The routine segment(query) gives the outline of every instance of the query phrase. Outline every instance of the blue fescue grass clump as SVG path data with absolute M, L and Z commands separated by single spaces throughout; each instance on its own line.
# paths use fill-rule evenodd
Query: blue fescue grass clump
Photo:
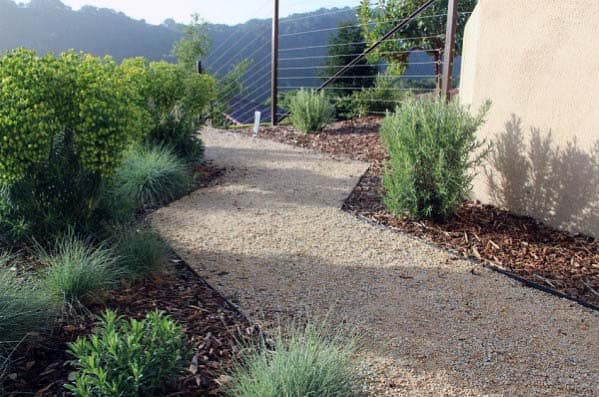
M 338 335 L 332 335 L 324 327 L 312 324 L 301 327 L 293 326 L 287 333 L 279 332 L 272 344 L 263 343 L 241 359 L 232 375 L 232 382 L 228 386 L 227 395 L 233 397 L 269 397 L 292 396 L 349 397 L 360 395 L 360 377 L 354 361 L 355 343 Z
M 94 245 L 77 237 L 72 231 L 65 235 L 57 239 L 52 249 L 48 250 L 38 246 L 39 259 L 45 266 L 45 272 L 43 278 L 43 286 L 48 295 L 56 301 L 70 303 L 77 303 L 91 297 L 96 291 L 109 290 L 115 287 L 122 275 L 117 266 L 117 259 L 112 250 L 103 245 Z

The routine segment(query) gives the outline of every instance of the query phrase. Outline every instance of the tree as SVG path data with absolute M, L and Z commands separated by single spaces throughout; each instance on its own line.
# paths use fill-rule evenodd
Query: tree
M 407 66 L 409 51 L 420 50 L 427 52 L 434 59 L 436 76 L 440 76 L 440 72 L 442 52 L 445 46 L 445 38 L 447 6 L 447 0 L 438 0 L 414 21 L 409 23 L 394 36 L 395 40 L 387 40 L 378 47 L 373 58 L 378 59 L 383 58 L 392 65 L 392 69 L 398 74 L 402 74 Z M 422 0 L 379 0 L 377 8 L 371 9 L 369 0 L 363 0 L 357 12 L 363 28 L 365 39 L 371 45 L 381 38 L 401 21 L 406 18 L 422 4 Z M 462 40 L 466 21 L 476 5 L 478 0 L 461 0 L 459 9 L 455 48 L 456 54 L 460 54 L 462 49 Z
M 356 54 L 361 54 L 366 48 L 366 42 L 361 28 L 356 26 L 353 21 L 340 23 L 338 33 L 329 39 L 328 58 L 322 73 L 322 78 L 326 80 L 330 76 L 332 76 L 356 57 Z M 352 93 L 350 87 L 368 88 L 373 86 L 376 75 L 378 71 L 377 67 L 370 64 L 365 58 L 342 74 L 340 79 L 331 84 L 336 87 L 349 88 L 340 92 L 347 94 Z
M 173 46 L 172 53 L 178 60 L 179 64 L 187 70 L 191 71 L 195 70 L 197 62 L 206 54 L 209 47 L 209 38 L 205 28 L 205 24 L 200 22 L 199 14 L 194 14 L 190 25 L 186 26 L 183 32 L 184 36 Z

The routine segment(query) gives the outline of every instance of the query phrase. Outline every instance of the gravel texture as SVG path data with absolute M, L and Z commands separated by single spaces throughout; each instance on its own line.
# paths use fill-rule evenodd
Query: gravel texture
M 177 252 L 204 278 L 239 306 L 251 318 L 258 321 L 305 314 L 316 317 L 328 316 L 329 321 L 357 332 L 363 341 L 363 353 L 369 363 L 372 395 L 415 396 L 548 396 L 599 396 L 599 314 L 568 301 L 525 287 L 510 279 L 409 237 L 365 223 L 339 209 L 367 167 L 367 163 L 332 159 L 324 155 L 273 142 L 210 129 L 203 131 L 207 158 L 228 169 L 219 184 L 196 192 L 152 214 L 151 221 Z

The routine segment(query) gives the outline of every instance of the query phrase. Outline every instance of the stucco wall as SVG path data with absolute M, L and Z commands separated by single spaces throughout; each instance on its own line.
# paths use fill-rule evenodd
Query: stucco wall
M 478 199 L 506 207 L 515 212 L 534 216 L 558 227 L 599 237 L 599 0 L 481 0 L 466 27 L 464 43 L 460 87 L 460 101 L 476 108 L 488 98 L 493 103 L 480 136 L 492 142 L 492 154 L 475 182 L 473 196 Z

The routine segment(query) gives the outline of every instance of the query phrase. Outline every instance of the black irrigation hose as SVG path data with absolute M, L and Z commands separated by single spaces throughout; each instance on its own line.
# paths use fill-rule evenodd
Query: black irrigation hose
M 442 247 L 428 240 L 400 230 L 388 226 L 362 215 L 356 213 L 347 207 L 347 202 L 353 193 L 354 188 L 350 194 L 343 202 L 342 210 L 354 216 L 361 221 L 380 228 L 386 230 L 414 239 L 418 240 L 429 246 L 446 252 L 458 258 L 467 260 L 474 264 L 480 265 L 488 269 L 512 279 L 527 287 L 545 292 L 560 298 L 569 300 L 586 308 L 599 312 L 599 306 L 590 303 L 563 293 L 557 290 L 524 278 L 514 273 L 494 265 L 488 261 L 484 261 L 470 256 L 464 257 L 458 251 Z M 356 186 L 362 181 L 366 174 L 364 174 Z

